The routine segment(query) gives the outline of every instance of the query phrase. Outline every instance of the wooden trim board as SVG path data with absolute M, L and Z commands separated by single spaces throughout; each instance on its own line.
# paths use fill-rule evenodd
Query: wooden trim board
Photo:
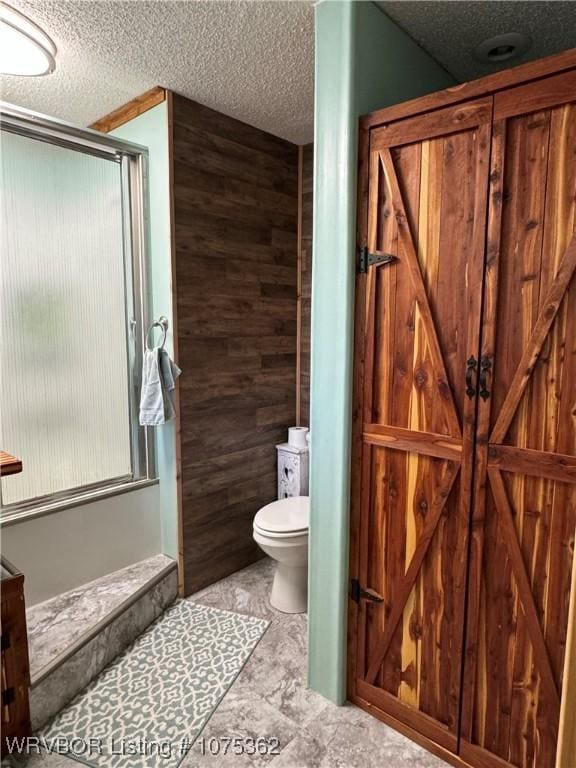
M 105 133 L 108 133 L 142 114 L 166 100 L 167 90 L 159 86 L 154 87 L 90 125 L 89 128 Z
M 468 763 L 452 752 L 446 749 L 411 727 L 375 706 L 358 695 L 349 695 L 350 702 L 362 709 L 393 729 L 405 736 L 410 740 L 422 747 L 432 754 L 440 758 L 455 768 L 474 768 Z
M 298 425 L 308 427 L 310 423 L 310 347 L 311 325 L 311 285 L 313 254 L 312 232 L 313 228 L 312 192 L 313 176 L 313 145 L 310 143 L 302 147 L 300 207 L 301 220 L 299 256 L 300 256 L 298 293 L 299 297 L 298 358 L 299 363 L 298 378 L 298 394 L 299 398 Z
M 6 452 L 0 450 L 0 476 L 4 477 L 12 474 L 16 474 L 22 472 L 22 461 L 18 458 Z
M 302 243 L 303 205 L 303 146 L 298 146 L 298 189 L 297 234 L 297 329 L 296 334 L 297 338 L 296 359 L 296 405 L 295 422 L 296 426 L 301 426 L 301 379 L 302 357 L 302 271 L 303 267 L 302 252 L 303 248 Z
M 168 127 L 169 192 L 170 198 L 170 236 L 171 270 L 172 322 L 173 350 L 174 360 L 178 364 L 179 356 L 178 342 L 179 336 L 178 325 L 176 271 L 175 213 L 174 192 L 174 153 L 173 130 L 173 92 L 166 89 L 165 94 L 167 105 Z M 181 424 L 180 417 L 180 393 L 179 380 L 177 380 L 174 395 L 174 404 L 176 412 L 175 421 L 175 448 L 176 470 L 177 506 L 178 579 L 179 596 L 184 597 L 184 549 L 182 527 L 183 527 L 182 512 L 183 503 L 182 494 Z
M 552 74 L 557 74 L 576 67 L 576 49 L 571 49 L 559 54 L 540 59 L 481 78 L 375 111 L 361 117 L 360 120 L 363 127 L 368 129 L 384 123 L 395 121 L 403 118 L 428 112 L 436 109 L 500 91 L 526 82 L 540 80 Z

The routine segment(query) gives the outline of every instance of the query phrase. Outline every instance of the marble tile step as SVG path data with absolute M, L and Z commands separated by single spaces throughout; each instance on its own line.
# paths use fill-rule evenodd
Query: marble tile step
M 31 678 L 30 701 L 32 724 L 34 730 L 43 726 L 79 692 L 84 688 L 151 623 L 156 619 L 177 596 L 177 567 L 175 561 L 164 555 L 158 555 L 127 567 L 32 607 L 27 612 Z

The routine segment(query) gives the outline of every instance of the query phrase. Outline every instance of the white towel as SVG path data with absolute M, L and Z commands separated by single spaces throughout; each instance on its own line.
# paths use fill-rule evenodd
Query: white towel
M 144 353 L 139 420 L 141 426 L 153 426 L 160 425 L 174 418 L 175 412 L 173 401 L 173 395 L 175 387 L 175 381 L 181 373 L 180 369 L 170 358 L 167 352 L 163 348 L 156 347 L 152 349 L 146 349 Z

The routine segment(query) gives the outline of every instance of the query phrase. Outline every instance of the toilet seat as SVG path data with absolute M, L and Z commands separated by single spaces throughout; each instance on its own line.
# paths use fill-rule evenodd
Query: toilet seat
M 274 578 L 270 595 L 270 604 L 277 610 L 287 613 L 304 613 L 307 607 L 307 584 L 309 505 L 309 498 L 305 496 L 285 498 L 267 505 L 256 513 L 253 525 L 253 538 L 263 552 L 276 562 Z
M 271 538 L 286 538 L 300 536 L 308 533 L 309 519 L 309 497 L 305 496 L 290 497 L 273 502 L 260 509 L 255 516 L 253 526 L 254 530 L 264 536 Z

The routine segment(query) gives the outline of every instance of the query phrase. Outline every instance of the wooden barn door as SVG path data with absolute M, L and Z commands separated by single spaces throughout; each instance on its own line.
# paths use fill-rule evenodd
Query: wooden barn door
M 358 277 L 357 291 L 355 468 L 353 474 L 353 494 L 358 524 L 353 529 L 353 581 L 350 624 L 350 697 L 401 725 L 410 727 L 451 751 L 457 750 L 476 401 L 492 109 L 492 97 L 393 123 L 371 132 L 367 195 L 360 213 L 366 217 L 366 273 Z
M 525 768 L 554 768 L 576 520 L 576 146 L 576 71 L 535 82 L 495 95 L 486 276 L 482 340 L 477 459 L 472 532 L 462 729 L 461 756 L 471 764 L 488 768 L 509 765 Z

